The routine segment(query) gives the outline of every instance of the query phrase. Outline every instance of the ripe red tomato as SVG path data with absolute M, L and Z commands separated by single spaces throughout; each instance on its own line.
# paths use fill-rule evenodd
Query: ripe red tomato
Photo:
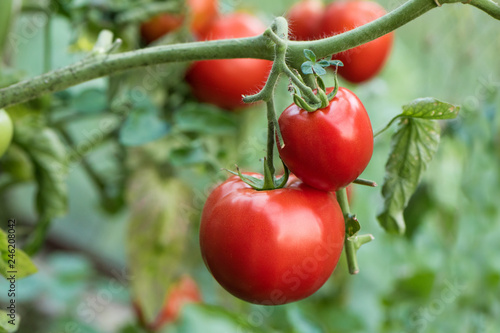
M 263 87 L 272 65 L 271 61 L 256 59 L 224 59 L 220 60 L 195 61 L 188 71 L 186 78 L 191 87 L 193 93 L 200 101 L 210 103 L 229 110 L 245 106 L 242 100 L 242 95 L 255 93 Z M 243 13 L 236 13 L 218 18 L 204 34 L 205 39 L 210 40 L 249 37 L 263 33 L 266 28 L 262 22 L 252 15 Z
M 381 70 L 389 55 L 392 47 L 394 34 L 392 32 L 370 42 L 340 53 L 333 56 L 334 59 L 340 60 L 344 63 L 344 67 L 339 67 L 338 71 L 341 76 L 347 80 L 354 83 L 360 83 L 368 80 L 372 78 Z M 378 3 L 362 0 L 343 0 L 334 2 L 327 6 L 322 20 L 320 29 L 323 35 L 328 36 L 339 34 L 370 22 L 386 14 L 386 11 Z
M 13 125 L 11 120 L 9 116 L 5 110 L 1 109 L 0 110 L 0 157 L 5 153 L 11 142 L 13 134 Z
M 151 326 L 154 331 L 160 329 L 161 327 L 178 319 L 183 306 L 189 303 L 198 303 L 202 301 L 202 296 L 195 281 L 190 276 L 184 275 L 177 284 L 173 285 L 166 294 L 164 306 L 158 315 L 155 321 Z
M 190 21 L 190 31 L 197 37 L 201 36 L 212 22 L 218 15 L 218 0 L 187 0 L 188 14 Z M 142 37 L 148 44 L 168 33 L 178 28 L 182 25 L 184 18 L 182 15 L 168 14 L 161 14 L 142 24 L 140 28 Z
M 335 191 L 346 186 L 353 181 L 363 172 L 370 160 L 373 152 L 373 133 L 369 117 L 364 107 L 355 94 L 345 88 L 340 87 L 336 95 L 327 107 L 311 112 L 304 110 L 293 104 L 285 109 L 278 120 L 285 148 L 277 147 L 282 160 L 295 175 L 311 187 L 326 191 Z M 331 92 L 334 88 L 328 88 L 327 93 Z
M 320 288 L 330 276 L 336 265 L 342 251 L 345 234 L 343 215 L 334 194 L 317 190 L 306 185 L 295 177 L 291 177 L 286 188 L 263 191 L 256 191 L 246 184 L 237 176 L 233 176 L 219 186 L 209 195 L 203 210 L 200 228 L 200 243 L 202 256 L 206 265 L 216 280 L 229 292 L 235 296 L 248 302 L 265 305 L 285 304 L 308 297 Z M 257 174 L 250 174 L 256 177 L 263 177 Z
M 320 34 L 319 27 L 324 11 L 324 6 L 321 0 L 303 0 L 292 6 L 286 15 L 289 23 L 289 31 L 291 32 L 290 39 L 302 41 L 309 40 L 313 40 L 319 38 Z

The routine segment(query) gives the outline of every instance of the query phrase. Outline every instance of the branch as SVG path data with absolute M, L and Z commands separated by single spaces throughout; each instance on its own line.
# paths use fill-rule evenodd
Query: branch
M 0 109 L 27 101 L 48 93 L 59 91 L 81 83 L 129 69 L 171 62 L 175 62 L 210 59 L 251 58 L 273 60 L 274 49 L 266 37 L 261 35 L 256 37 L 198 42 L 159 46 L 116 54 L 102 54 L 89 57 L 77 63 L 49 72 L 28 80 L 23 81 L 0 90 Z
M 478 8 L 485 12 L 494 18 L 498 20 L 500 20 L 500 8 L 499 4 L 494 2 L 490 0 L 472 0 L 468 1 L 464 1 L 463 3 L 465 4 L 469 4 Z

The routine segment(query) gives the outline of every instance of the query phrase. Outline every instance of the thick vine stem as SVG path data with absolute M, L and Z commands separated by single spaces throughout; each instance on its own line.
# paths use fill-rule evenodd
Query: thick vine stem
M 105 55 L 81 62 L 23 81 L 0 90 L 0 109 L 36 98 L 44 94 L 59 91 L 81 83 L 129 69 L 171 62 L 189 61 L 213 59 L 244 58 L 251 58 L 273 60 L 274 56 L 274 47 L 267 36 L 261 35 L 256 37 L 198 42 L 159 46 L 111 55 Z M 410 0 L 399 7 L 380 18 L 357 28 L 335 36 L 315 41 L 287 41 L 287 50 L 286 57 L 288 66 L 298 69 L 303 61 L 303 50 L 307 48 L 311 50 L 320 58 L 346 50 L 368 42 L 386 34 L 404 25 L 437 6 L 434 0 Z M 441 0 L 441 4 L 448 3 L 463 2 L 474 6 L 484 11 L 493 17 L 500 20 L 500 6 L 491 0 Z M 297 80 L 296 84 L 300 87 L 301 81 Z M 290 76 L 291 71 L 285 73 Z

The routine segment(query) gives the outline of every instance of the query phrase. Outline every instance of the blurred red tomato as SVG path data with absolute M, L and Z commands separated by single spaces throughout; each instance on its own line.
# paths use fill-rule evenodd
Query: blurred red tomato
M 272 64 L 272 61 L 257 59 L 222 59 L 220 60 L 210 60 L 194 62 L 188 71 L 186 78 L 192 89 L 193 94 L 201 101 L 213 104 L 225 109 L 230 110 L 247 105 L 242 100 L 242 95 L 257 93 L 264 85 Z M 263 33 L 266 27 L 257 17 L 245 13 L 235 13 L 218 18 L 204 34 L 203 39 L 210 40 L 249 37 Z
M 188 14 L 190 21 L 190 30 L 196 37 L 200 37 L 218 15 L 218 0 L 187 0 Z M 184 21 L 184 17 L 181 15 L 169 14 L 161 14 L 142 24 L 140 28 L 142 37 L 148 44 L 158 39 L 164 35 L 180 27 Z
M 290 39 L 295 40 L 303 41 L 316 39 L 320 37 L 320 24 L 324 10 L 324 6 L 321 0 L 304 0 L 297 3 L 291 7 L 286 16 L 289 24 Z

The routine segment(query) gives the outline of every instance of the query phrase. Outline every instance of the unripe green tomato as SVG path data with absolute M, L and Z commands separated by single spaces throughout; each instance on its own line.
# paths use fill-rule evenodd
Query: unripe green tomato
M 9 146 L 11 142 L 13 134 L 13 125 L 11 120 L 8 114 L 7 114 L 5 110 L 1 109 L 0 110 L 0 157 L 3 156 L 3 155 Z

